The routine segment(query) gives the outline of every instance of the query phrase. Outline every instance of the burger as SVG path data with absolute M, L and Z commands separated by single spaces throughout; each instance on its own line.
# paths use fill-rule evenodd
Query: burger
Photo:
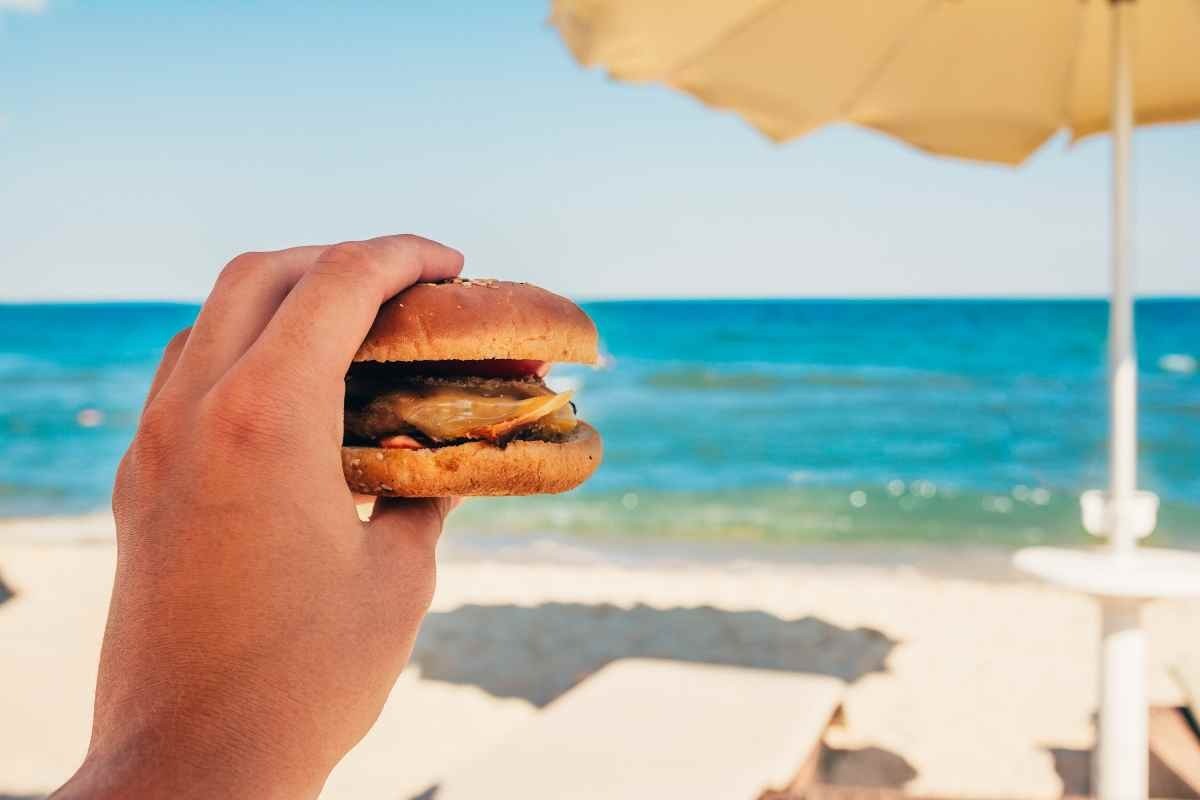
M 572 301 L 531 284 L 462 278 L 442 282 L 416 284 L 382 306 L 346 377 L 342 463 L 347 483 L 354 492 L 379 496 L 414 497 L 563 493 L 586 480 L 601 462 L 602 446 L 597 431 L 577 418 L 572 391 L 553 392 L 543 380 L 551 362 L 597 363 L 597 328 L 586 314 Z

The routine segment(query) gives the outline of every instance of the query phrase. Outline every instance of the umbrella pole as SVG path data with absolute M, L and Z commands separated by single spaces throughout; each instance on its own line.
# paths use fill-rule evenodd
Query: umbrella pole
M 1111 505 L 1111 545 L 1115 551 L 1124 552 L 1135 546 L 1137 535 L 1131 528 L 1130 513 L 1122 513 L 1133 503 L 1137 476 L 1137 364 L 1134 350 L 1132 289 L 1130 272 L 1129 189 L 1130 142 L 1133 119 L 1128 16 L 1133 4 L 1127 0 L 1111 0 L 1112 77 L 1111 81 L 1112 177 L 1112 254 L 1109 344 L 1110 436 L 1110 474 L 1109 501 Z
M 1140 534 L 1135 521 L 1137 466 L 1137 369 L 1133 330 L 1133 302 L 1130 269 L 1129 190 L 1130 143 L 1133 118 L 1130 53 L 1130 17 L 1134 5 L 1128 0 L 1110 0 L 1111 44 L 1112 235 L 1110 320 L 1109 325 L 1109 373 L 1110 479 L 1106 518 L 1113 558 L 1119 559 L 1133 552 Z M 1141 599 L 1106 597 L 1100 599 L 1102 615 L 1099 732 L 1094 774 L 1096 796 L 1102 800 L 1134 800 L 1148 796 L 1148 708 L 1146 692 L 1145 633 L 1141 625 Z

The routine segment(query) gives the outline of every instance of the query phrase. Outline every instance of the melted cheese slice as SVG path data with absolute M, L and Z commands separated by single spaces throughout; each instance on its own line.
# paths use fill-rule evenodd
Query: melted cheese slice
M 504 395 L 486 396 L 455 387 L 446 387 L 419 395 L 395 399 L 395 412 L 404 422 L 436 441 L 463 439 L 479 439 L 494 441 L 524 428 L 536 426 L 539 432 L 557 435 L 571 433 L 577 424 L 570 402 L 573 393 L 569 391 L 558 395 L 548 392 L 531 397 Z

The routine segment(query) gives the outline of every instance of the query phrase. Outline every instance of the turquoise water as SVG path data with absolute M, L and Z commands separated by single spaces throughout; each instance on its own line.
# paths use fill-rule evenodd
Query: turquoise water
M 608 364 L 600 371 L 561 365 L 552 379 L 578 388 L 580 413 L 600 429 L 606 441 L 606 463 L 584 488 L 564 496 L 472 502 L 459 513 L 455 525 L 508 532 L 540 531 L 781 540 L 1071 541 L 1081 538 L 1075 501 L 1081 489 L 1103 486 L 1105 465 L 1104 350 L 1106 306 L 1090 301 L 769 301 L 652 301 L 587 303 L 601 331 Z M 0 307 L 0 515 L 71 513 L 106 506 L 114 466 L 128 440 L 163 342 L 196 314 L 194 305 L 104 304 Z M 1164 499 L 1160 539 L 1200 542 L 1200 301 L 1144 301 L 1138 308 L 1141 383 L 1142 483 Z

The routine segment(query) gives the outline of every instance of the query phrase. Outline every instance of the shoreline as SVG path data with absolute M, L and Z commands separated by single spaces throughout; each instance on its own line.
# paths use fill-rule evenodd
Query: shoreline
M 1039 583 L 1012 566 L 1012 558 L 1021 546 L 973 541 L 855 540 L 839 541 L 795 541 L 736 538 L 722 541 L 708 537 L 640 536 L 621 533 L 497 532 L 473 530 L 451 517 L 439 546 L 439 561 L 446 563 L 534 565 L 574 567 L 611 567 L 631 570 L 672 572 L 700 568 L 739 572 L 777 569 L 831 567 L 847 570 L 1002 583 Z M 115 525 L 110 512 L 100 511 L 78 515 L 0 518 L 0 546 L 115 546 Z M 1200 551 L 1200 544 L 1170 542 L 1173 548 Z M 1077 545 L 1064 545 L 1077 550 L 1088 546 L 1086 539 Z
M 618 533 L 607 534 L 483 532 L 456 526 L 452 516 L 439 545 L 439 561 L 463 564 L 495 563 L 576 567 L 601 567 L 670 572 L 700 567 L 735 572 L 751 570 L 824 567 L 914 574 L 926 577 L 1004 582 L 1031 582 L 1010 564 L 1017 547 L 973 542 L 856 541 L 834 542 L 794 542 L 770 540 L 663 537 L 640 537 Z M 78 515 L 0 518 L 0 546 L 13 545 L 38 547 L 115 546 L 115 529 L 111 513 L 100 511 Z
M 1012 582 L 1027 580 L 1010 565 L 1015 548 L 974 543 L 943 544 L 881 541 L 826 543 L 735 540 L 727 542 L 673 538 L 635 538 L 621 535 L 531 534 L 482 533 L 450 530 L 441 541 L 439 558 L 458 563 L 502 563 L 577 566 L 612 566 L 630 570 L 677 571 L 704 568 L 733 572 L 772 569 L 831 567 L 860 570 L 918 574 L 933 577 Z

